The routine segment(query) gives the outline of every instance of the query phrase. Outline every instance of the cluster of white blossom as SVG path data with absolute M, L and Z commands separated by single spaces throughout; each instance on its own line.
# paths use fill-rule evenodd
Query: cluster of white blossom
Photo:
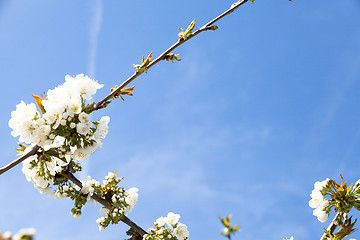
M 39 155 L 33 155 L 28 158 L 23 162 L 23 166 L 22 170 L 26 177 L 27 181 L 32 181 L 35 187 L 42 193 L 51 193 L 49 185 L 55 183 L 53 178 L 57 172 L 58 173 L 62 171 L 63 167 L 67 166 L 68 161 L 63 161 L 58 158 L 54 157 L 50 158 L 53 159 L 45 164 L 48 171 L 48 176 L 44 173 L 40 173 L 42 167 L 44 169 L 44 165 L 40 163 L 38 165 L 38 161 Z
M 106 217 L 103 216 L 99 218 L 96 220 L 96 222 L 99 226 L 99 231 L 100 231 L 104 230 L 106 226 L 105 227 L 106 223 Z
M 310 195 L 311 199 L 312 198 L 309 202 L 309 206 L 312 208 L 316 208 L 313 211 L 313 215 L 317 217 L 320 222 L 324 222 L 328 219 L 329 213 L 326 212 L 325 209 L 329 205 L 329 201 L 325 198 L 321 192 L 323 189 L 328 183 L 330 179 L 327 178 L 326 180 L 319 182 L 320 181 L 315 182 L 313 191 Z
M 79 75 L 72 77 L 68 75 L 65 78 L 66 82 L 52 90 L 48 90 L 46 98 L 39 102 L 38 105 L 41 103 L 40 109 L 43 114 L 43 116 L 38 112 L 34 103 L 26 105 L 23 101 L 16 106 L 16 110 L 11 113 L 11 118 L 9 122 L 9 125 L 13 130 L 11 134 L 15 137 L 20 136 L 18 141 L 30 144 L 35 143 L 41 146 L 51 145 L 55 136 L 50 134 L 52 130 L 56 129 L 60 126 L 68 125 L 69 127 L 76 128 L 79 133 L 85 135 L 89 133 L 91 125 L 88 115 L 82 112 L 85 99 L 86 100 L 91 100 L 93 94 L 103 86 L 80 73 Z
M 158 240 L 162 239 L 175 240 L 184 240 L 188 239 L 189 235 L 189 233 L 185 224 L 178 222 L 181 215 L 170 212 L 171 213 L 168 213 L 167 217 L 162 217 L 158 218 L 154 224 L 155 228 L 149 228 L 147 231 L 148 234 L 143 235 L 143 240 Z
M 29 149 L 36 144 L 40 147 L 39 154 L 30 157 L 23 163 L 23 171 L 26 176 L 27 180 L 32 181 L 34 185 L 42 193 L 49 192 L 48 186 L 54 182 L 54 176 L 66 169 L 72 163 L 73 170 L 77 171 L 81 170 L 80 165 L 76 165 L 76 160 L 86 160 L 96 149 L 102 145 L 102 139 L 106 137 L 108 130 L 109 116 L 104 116 L 99 121 L 91 122 L 89 114 L 89 110 L 85 104 L 85 100 L 91 100 L 93 94 L 103 86 L 83 74 L 80 74 L 73 77 L 68 75 L 65 78 L 65 82 L 54 89 L 48 90 L 44 98 L 34 96 L 40 112 L 36 108 L 34 103 L 26 105 L 23 101 L 16 106 L 16 110 L 11 113 L 11 118 L 8 125 L 13 129 L 11 134 L 15 137 L 19 136 L 19 141 L 30 145 Z
M 101 186 L 100 182 L 94 179 L 90 179 L 92 178 L 89 176 L 83 181 L 82 182 L 82 186 L 81 191 L 83 194 L 87 194 L 87 202 L 94 202 L 96 205 L 96 202 L 91 198 L 95 192 L 96 188 L 101 188 Z

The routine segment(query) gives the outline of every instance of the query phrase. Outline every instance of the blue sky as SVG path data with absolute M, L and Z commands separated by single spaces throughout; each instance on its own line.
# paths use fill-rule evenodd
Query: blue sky
M 233 239 L 260 240 L 273 240 L 292 235 L 296 240 L 318 239 L 328 223 L 322 224 L 314 217 L 308 203 L 314 182 L 328 177 L 338 180 L 340 172 L 351 183 L 360 178 L 360 111 L 359 107 L 360 95 L 360 2 L 356 0 L 341 1 L 309 0 L 289 2 L 285 0 L 264 1 L 258 0 L 254 4 L 248 3 L 218 23 L 219 29 L 214 32 L 204 32 L 175 51 L 181 55 L 182 61 L 175 63 L 162 62 L 134 81 L 136 97 L 129 97 L 124 101 L 113 102 L 108 108 L 94 113 L 93 120 L 107 114 L 111 117 L 110 131 L 102 146 L 87 163 L 86 170 L 90 176 L 101 181 L 107 172 L 117 170 L 126 188 L 134 186 L 139 188 L 139 201 L 129 217 L 145 229 L 152 226 L 155 219 L 172 211 L 181 215 L 181 221 L 188 225 L 191 239 L 221 239 L 219 217 L 232 213 L 234 223 L 244 227 Z M 17 139 L 11 137 L 8 122 L 11 112 L 20 101 L 32 102 L 31 93 L 38 95 L 64 82 L 64 76 L 82 73 L 92 76 L 106 86 L 97 93 L 96 101 L 106 95 L 111 87 L 122 82 L 133 73 L 132 64 L 139 63 L 142 56 L 152 52 L 157 56 L 177 40 L 178 27 L 186 28 L 193 19 L 201 26 L 228 8 L 233 2 L 212 0 L 152 1 L 133 1 L 95 0 L 87 1 L 1 0 L 0 5 L 0 75 L 3 91 L 0 96 L 3 108 L 0 117 L 2 165 L 14 159 Z M 16 231 L 24 227 L 35 227 L 37 231 L 36 239 L 124 239 L 125 224 L 111 226 L 102 232 L 97 230 L 98 207 L 87 205 L 81 219 L 74 219 L 69 212 L 73 203 L 69 200 L 56 200 L 38 193 L 26 179 L 18 166 L 0 177 L 0 231 Z

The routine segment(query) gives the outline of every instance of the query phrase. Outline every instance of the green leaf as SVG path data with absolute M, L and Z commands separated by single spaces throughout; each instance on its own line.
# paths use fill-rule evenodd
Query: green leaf
M 220 219 L 223 225 L 228 228 L 230 227 L 230 224 L 227 217 L 225 220 L 224 218 L 220 217 Z
M 192 35 L 192 31 L 194 28 L 195 24 L 195 20 L 193 20 L 185 31 L 184 33 L 183 29 L 179 28 L 180 32 L 178 35 L 180 38 L 180 39 L 184 39 L 185 40 Z
M 235 226 L 230 229 L 233 231 L 238 231 L 242 228 L 239 226 Z

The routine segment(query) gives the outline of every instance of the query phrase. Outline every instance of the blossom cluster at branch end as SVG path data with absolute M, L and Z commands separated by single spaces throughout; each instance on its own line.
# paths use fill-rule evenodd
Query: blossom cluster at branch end
M 82 188 L 70 182 L 69 178 L 73 174 L 82 170 L 81 162 L 87 159 L 97 148 L 102 146 L 102 141 L 108 133 L 108 126 L 110 119 L 107 115 L 96 121 L 91 121 L 90 114 L 94 104 L 87 104 L 86 101 L 91 100 L 96 91 L 104 86 L 86 76 L 81 74 L 72 77 L 67 75 L 63 84 L 58 86 L 54 89 L 48 90 L 45 96 L 41 97 L 33 95 L 40 112 L 34 103 L 28 104 L 21 102 L 11 114 L 9 125 L 13 130 L 11 134 L 15 137 L 19 137 L 20 148 L 16 150 L 22 154 L 28 153 L 37 144 L 40 149 L 33 155 L 24 160 L 22 170 L 28 180 L 42 193 L 46 193 L 57 199 L 64 198 L 69 198 L 74 201 L 74 206 L 71 210 L 71 214 L 76 218 L 80 217 L 83 206 L 88 202 L 93 202 L 94 195 L 108 202 L 108 216 L 97 220 L 100 230 L 104 229 L 109 223 L 118 223 L 123 217 L 131 212 L 138 199 L 138 188 L 132 188 L 126 190 L 118 185 L 122 178 L 116 178 L 116 172 L 109 172 L 102 183 L 88 177 L 81 183 Z
M 38 111 L 34 103 L 26 104 L 22 102 L 16 106 L 16 110 L 11 113 L 11 118 L 9 121 L 9 125 L 12 130 L 12 136 L 19 138 L 21 148 L 17 149 L 21 153 L 27 153 L 35 144 L 41 147 L 36 154 L 26 159 L 23 163 L 23 171 L 28 181 L 32 181 L 35 187 L 42 193 L 51 193 L 50 185 L 57 185 L 66 180 L 60 176 L 62 172 L 67 171 L 74 173 L 82 170 L 81 166 L 79 162 L 87 159 L 97 148 L 102 146 L 102 141 L 106 136 L 108 132 L 108 126 L 110 119 L 108 116 L 103 116 L 99 121 L 91 121 L 90 115 L 91 104 L 86 105 L 86 101 L 91 100 L 96 91 L 104 86 L 86 76 L 80 74 L 75 76 L 65 76 L 65 83 L 47 91 L 43 98 L 33 95 L 40 111 Z
M 308 202 L 310 207 L 315 208 L 313 211 L 313 215 L 317 216 L 319 221 L 324 222 L 328 219 L 331 210 L 333 209 L 337 214 L 330 226 L 335 226 L 335 228 L 324 229 L 324 239 L 330 240 L 335 239 L 341 240 L 350 235 L 356 231 L 355 226 L 357 219 L 353 220 L 353 216 L 348 216 L 350 211 L 354 208 L 360 212 L 360 179 L 354 184 L 348 185 L 341 175 L 341 182 L 340 184 L 331 179 L 327 179 L 320 182 L 315 182 L 314 189 L 310 195 L 312 199 Z M 336 232 L 334 232 L 337 226 L 341 228 Z
M 171 213 L 168 213 L 167 217 L 162 217 L 158 218 L 154 224 L 155 228 L 150 228 L 146 231 L 148 233 L 143 236 L 143 240 L 158 240 L 162 239 L 175 240 L 187 240 L 189 236 L 189 233 L 185 224 L 179 222 L 180 215 L 178 214 L 174 214 L 173 212 L 169 212 Z

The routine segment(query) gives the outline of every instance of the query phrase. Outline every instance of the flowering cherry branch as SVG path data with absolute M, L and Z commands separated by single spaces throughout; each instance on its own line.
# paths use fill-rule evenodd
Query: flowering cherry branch
M 184 43 L 200 33 L 204 31 L 211 30 L 215 30 L 218 28 L 215 26 L 213 24 L 234 11 L 249 0 L 243 0 L 235 3 L 226 11 L 215 18 L 194 32 L 189 34 L 190 35 L 184 38 L 180 37 L 179 40 L 154 60 L 150 61 L 146 68 L 147 70 L 153 66 L 157 63 L 162 60 L 168 60 L 170 56 L 170 60 L 175 60 L 180 55 L 171 54 L 172 51 Z M 121 90 L 144 72 L 137 71 L 119 86 L 117 87 L 109 94 L 101 100 L 88 106 L 87 105 L 89 114 L 93 111 L 106 107 L 106 103 L 117 96 L 121 95 Z M 4 167 L 0 168 L 0 175 L 4 173 L 23 161 L 31 154 L 27 154 L 15 160 Z M 40 148 L 36 145 L 32 148 L 37 150 L 31 151 L 33 155 Z
M 20 147 L 17 151 L 24 155 L 0 169 L 0 175 L 23 161 L 22 170 L 28 180 L 42 193 L 46 193 L 55 198 L 69 198 L 74 201 L 74 208 L 70 211 L 76 219 L 81 215 L 82 207 L 88 202 L 95 200 L 104 206 L 99 212 L 108 216 L 97 218 L 100 232 L 111 223 L 115 224 L 122 220 L 146 240 L 156 239 L 165 237 L 170 240 L 187 240 L 189 235 L 186 225 L 178 222 L 180 215 L 171 213 L 165 218 L 161 217 L 157 220 L 154 230 L 146 232 L 125 216 L 131 211 L 138 199 L 137 188 L 124 189 L 116 185 L 123 179 L 116 177 L 116 173 L 109 172 L 102 185 L 96 180 L 87 177 L 82 183 L 72 174 L 83 170 L 79 161 L 85 161 L 97 148 L 102 146 L 102 141 L 108 133 L 108 124 L 110 119 L 107 115 L 96 121 L 90 121 L 90 112 L 106 107 L 112 99 L 126 95 L 132 96 L 133 87 L 123 88 L 144 72 L 161 60 L 174 61 L 180 61 L 178 53 L 177 55 L 170 52 L 203 31 L 218 29 L 212 24 L 234 11 L 249 0 L 243 0 L 235 3 L 226 11 L 193 33 L 195 19 L 185 31 L 180 28 L 179 39 L 176 43 L 154 60 L 151 60 L 152 52 L 146 59 L 143 57 L 141 64 L 135 65 L 136 71 L 132 76 L 118 87 L 113 88 L 111 93 L 99 102 L 86 105 L 86 101 L 90 100 L 97 90 L 104 86 L 82 74 L 65 77 L 65 83 L 47 92 L 43 97 L 33 95 L 38 108 L 34 103 L 28 104 L 21 102 L 11 114 L 9 125 L 13 130 L 11 134 L 15 137 L 19 136 Z
M 143 229 L 136 224 L 124 215 L 122 215 L 120 220 L 129 226 L 142 236 L 147 233 Z M 111 203 L 107 200 L 100 197 L 96 194 L 94 194 L 90 197 L 101 204 L 109 210 L 112 210 L 113 207 Z M 83 188 L 83 186 L 80 180 L 79 180 L 70 172 L 63 172 L 62 175 L 73 182 L 76 185 L 81 188 Z
M 104 108 L 110 103 L 112 99 L 126 95 L 132 96 L 133 87 L 125 88 L 132 81 L 157 63 L 162 60 L 173 61 L 180 61 L 180 55 L 171 53 L 175 49 L 187 41 L 204 31 L 217 29 L 214 23 L 231 13 L 249 0 L 244 0 L 234 3 L 229 9 L 194 32 L 195 20 L 191 22 L 186 30 L 180 29 L 179 40 L 153 61 L 151 52 L 147 58 L 142 58 L 141 64 L 134 65 L 136 69 L 135 73 L 119 86 L 112 89 L 111 93 L 97 103 L 85 105 L 102 85 L 82 74 L 74 76 L 65 76 L 65 83 L 50 91 L 43 97 L 33 95 L 40 112 L 37 109 L 34 103 L 28 104 L 21 102 L 11 114 L 9 125 L 13 130 L 11 134 L 15 137 L 19 136 L 19 141 L 27 144 L 20 143 L 20 148 L 16 150 L 24 155 L 0 169 L 0 175 L 22 162 L 23 166 L 22 170 L 28 180 L 42 193 L 46 193 L 55 198 L 69 198 L 74 201 L 74 208 L 70 211 L 75 218 L 80 217 L 82 208 L 86 203 L 94 200 L 104 206 L 99 212 L 105 215 L 96 220 L 101 231 L 110 224 L 116 224 L 121 221 L 128 225 L 145 240 L 156 240 L 160 239 L 177 240 L 188 240 L 189 233 L 185 224 L 179 222 L 180 215 L 171 212 L 165 217 L 158 218 L 154 224 L 155 228 L 150 228 L 147 232 L 137 225 L 126 216 L 133 208 L 138 199 L 138 188 L 131 188 L 127 190 L 117 185 L 123 178 L 116 178 L 116 172 L 109 172 L 102 184 L 96 180 L 87 177 L 82 183 L 73 174 L 83 169 L 78 161 L 83 161 L 99 147 L 108 132 L 109 117 L 105 116 L 97 121 L 90 121 L 90 112 Z M 311 194 L 310 207 L 314 208 L 313 213 L 321 223 L 326 221 L 333 209 L 337 214 L 324 233 L 320 240 L 341 240 L 357 231 L 354 227 L 357 219 L 353 220 L 348 214 L 353 207 L 360 211 L 360 180 L 353 185 L 347 186 L 341 175 L 341 185 L 330 179 L 314 183 L 314 189 Z M 230 226 L 230 215 L 225 219 L 221 219 L 225 227 L 223 235 L 230 239 L 233 232 L 239 230 L 240 226 Z M 341 228 L 335 233 L 337 227 Z

